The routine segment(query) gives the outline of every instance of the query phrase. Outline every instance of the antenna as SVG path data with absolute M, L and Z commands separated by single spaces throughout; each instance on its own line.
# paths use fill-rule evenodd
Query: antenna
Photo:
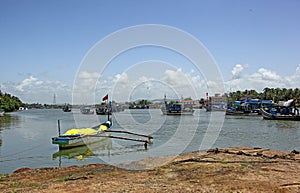
M 56 105 L 56 94 L 54 92 L 53 101 L 53 105 Z

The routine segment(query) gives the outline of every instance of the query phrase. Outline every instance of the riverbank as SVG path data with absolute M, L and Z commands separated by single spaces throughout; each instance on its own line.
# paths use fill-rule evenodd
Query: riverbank
M 178 156 L 172 161 L 165 165 L 153 169 L 152 167 L 154 162 L 160 162 L 167 157 L 151 158 L 128 164 L 137 167 L 143 167 L 147 169 L 143 170 L 126 170 L 115 166 L 99 164 L 88 165 L 80 167 L 74 166 L 63 168 L 46 168 L 36 169 L 22 168 L 9 175 L 1 175 L 0 180 L 0 187 L 2 192 L 300 192 L 300 155 L 298 151 L 288 152 L 282 152 L 273 150 L 257 148 L 236 147 L 230 148 L 216 149 L 185 154 Z

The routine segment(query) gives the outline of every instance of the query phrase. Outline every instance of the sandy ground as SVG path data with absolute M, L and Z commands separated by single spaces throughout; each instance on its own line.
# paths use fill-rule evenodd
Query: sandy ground
M 9 175 L 0 175 L 0 188 L 1 192 L 108 192 L 300 192 L 300 155 L 298 151 L 288 152 L 281 152 L 273 150 L 257 148 L 235 147 L 236 148 L 216 149 L 190 153 L 178 156 L 167 164 L 153 169 L 153 164 L 167 160 L 167 157 L 151 158 L 132 163 L 122 164 L 127 167 L 144 168 L 144 170 L 126 170 L 114 166 L 98 164 L 88 165 L 79 167 L 75 166 L 63 168 L 44 168 L 36 169 L 22 168 Z

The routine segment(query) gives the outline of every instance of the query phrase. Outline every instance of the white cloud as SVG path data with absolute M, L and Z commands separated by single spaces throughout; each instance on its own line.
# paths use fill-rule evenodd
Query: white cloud
M 40 80 L 36 77 L 31 75 L 27 78 L 20 82 L 21 83 L 6 82 L 1 85 L 3 87 L 1 87 L 3 91 L 11 94 L 20 98 L 23 102 L 28 103 L 37 103 L 35 102 L 52 104 L 53 102 L 54 94 L 55 92 L 56 98 L 56 102 L 59 103 L 71 102 L 71 91 L 70 86 L 69 86 L 65 83 L 60 81 Z
M 148 76 L 141 74 L 139 77 L 136 71 L 131 71 L 135 74 L 129 73 L 124 73 L 115 75 L 113 83 L 110 88 L 105 88 L 112 92 L 112 98 L 117 101 L 122 101 L 135 100 L 143 98 L 152 99 L 163 98 L 164 94 L 167 94 L 168 97 L 175 98 L 186 97 L 199 98 L 201 94 L 205 93 L 207 89 L 207 85 L 200 75 L 196 74 L 192 71 L 188 73 L 184 73 L 181 69 L 173 69 L 175 70 L 166 69 L 159 78 L 155 73 L 155 78 L 149 74 Z M 103 88 L 101 93 L 105 93 Z M 103 80 L 100 82 L 104 82 Z
M 231 74 L 232 72 L 232 79 L 236 79 L 240 78 L 240 76 L 241 74 L 244 69 L 243 65 L 239 64 L 235 64 L 237 65 L 232 69 Z
M 97 79 L 99 77 L 99 73 L 95 72 L 91 72 L 83 71 L 79 73 L 78 77 L 82 79 Z
M 17 86 L 16 87 L 17 90 L 22 92 L 25 90 L 23 89 L 29 88 L 35 85 L 39 85 L 43 83 L 42 81 L 38 81 L 38 79 L 32 76 L 29 76 L 31 77 L 25 79 Z
M 259 92 L 261 92 L 265 87 L 276 88 L 299 88 L 300 82 L 300 65 L 298 65 L 296 69 L 296 71 L 294 75 L 286 76 L 282 76 L 277 73 L 279 72 L 272 71 L 268 69 L 264 68 L 262 68 L 258 69 L 258 71 L 251 74 L 245 74 L 244 76 L 240 76 L 239 79 L 234 79 L 226 82 L 227 90 L 229 91 L 242 90 L 249 89 L 253 89 Z
M 80 92 L 90 92 L 94 90 L 96 85 L 97 85 L 98 78 L 100 77 L 100 74 L 96 72 L 91 72 L 83 71 L 79 73 L 76 80 L 74 84 L 74 90 L 78 90 Z
M 129 81 L 127 73 L 123 72 L 124 73 L 115 75 L 115 82 L 119 84 L 127 84 Z
M 190 82 L 187 77 L 186 74 L 184 74 L 180 68 L 176 70 L 166 70 L 162 79 L 165 82 L 171 86 L 178 88 L 185 87 L 190 85 Z
M 299 63 L 296 69 L 295 75 L 296 77 L 300 77 L 300 65 Z
M 275 81 L 280 80 L 281 77 L 275 72 L 272 71 L 264 68 L 261 68 L 258 70 L 259 71 L 251 75 L 252 78 L 256 78 L 258 79 Z

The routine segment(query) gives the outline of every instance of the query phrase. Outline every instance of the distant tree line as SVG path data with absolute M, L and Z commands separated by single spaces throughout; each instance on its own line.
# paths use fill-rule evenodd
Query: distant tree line
M 24 105 L 22 101 L 17 97 L 11 95 L 7 93 L 2 93 L 1 89 L 0 91 L 0 109 L 4 110 L 6 112 L 11 112 L 15 110 L 20 109 L 18 108 Z
M 231 92 L 227 94 L 228 100 L 231 101 L 240 100 L 240 99 L 249 97 L 250 98 L 258 98 L 264 100 L 272 100 L 276 103 L 279 101 L 287 101 L 287 100 L 295 98 L 298 99 L 298 104 L 300 101 L 300 92 L 299 88 L 292 89 L 280 88 L 269 88 L 267 87 L 263 89 L 263 92 L 258 92 L 254 90 L 247 90 L 241 91 Z

